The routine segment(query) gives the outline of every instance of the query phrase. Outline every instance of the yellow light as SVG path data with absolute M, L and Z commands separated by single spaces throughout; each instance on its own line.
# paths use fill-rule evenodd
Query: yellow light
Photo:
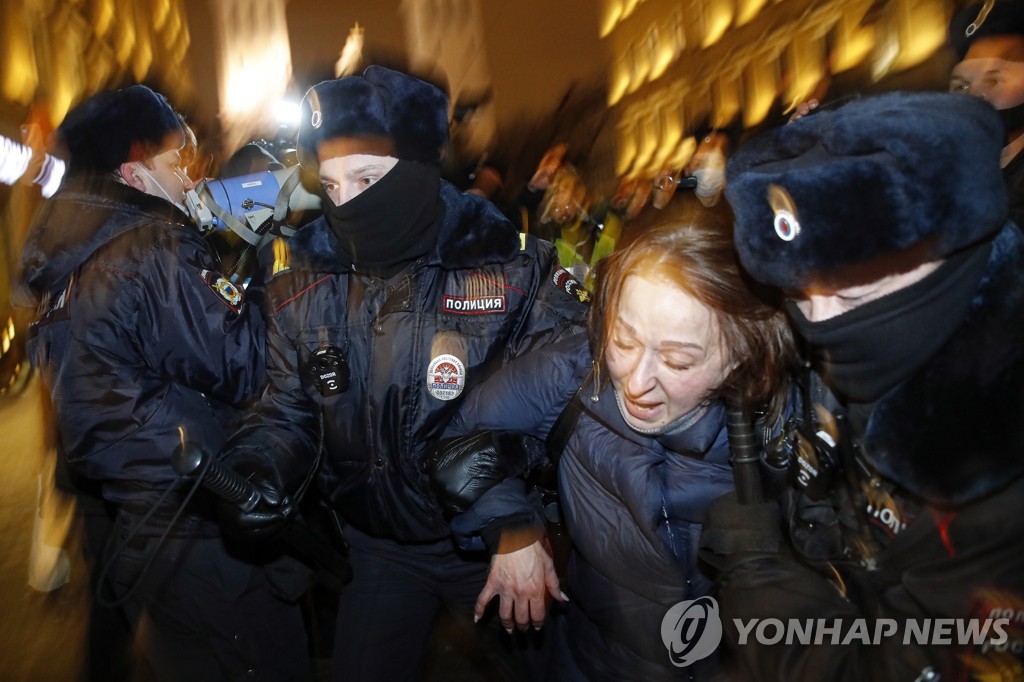
M 13 17 L 8 17 L 11 21 L 6 22 L 6 33 L 2 37 L 4 58 L 0 62 L 0 90 L 8 101 L 26 104 L 31 102 L 38 84 L 38 77 L 34 57 L 34 50 L 31 39 L 24 24 Z M 16 12 L 14 8 L 6 8 L 4 12 Z
M 636 141 L 632 130 L 628 129 L 628 126 L 622 126 L 625 128 L 620 136 L 620 140 L 622 145 L 618 155 L 616 166 L 616 175 L 620 177 L 625 176 L 630 169 L 636 156 Z
M 93 26 L 98 38 L 105 38 L 112 24 L 114 13 L 114 9 L 113 0 L 97 0 L 93 6 Z
M 608 106 L 613 106 L 617 104 L 627 92 L 629 85 L 629 79 L 628 74 L 624 68 L 620 65 L 613 77 L 609 85 Z
M 706 8 L 705 23 L 705 33 L 704 38 L 701 44 L 703 48 L 707 48 L 715 44 L 725 33 L 731 24 L 733 19 L 733 14 L 731 8 L 730 3 L 716 3 Z
M 674 170 L 683 168 L 689 161 L 696 150 L 697 143 L 695 137 L 691 135 L 685 138 L 678 146 L 673 154 L 665 162 L 665 167 L 670 168 Z
M 622 3 L 617 0 L 607 0 L 603 19 L 599 34 L 601 38 L 607 38 L 623 16 L 623 10 Z
M 170 3 L 166 0 L 155 0 L 151 18 L 153 29 L 158 32 L 162 29 L 164 23 L 167 19 L 170 12 Z
M 741 26 L 754 19 L 765 5 L 766 0 L 739 0 L 736 21 L 737 25 Z
M 153 61 L 153 56 L 152 47 L 148 38 L 150 37 L 143 35 L 136 45 L 134 64 L 134 74 L 137 81 L 143 81 L 148 73 Z
M 875 41 L 875 35 L 873 26 L 860 26 L 864 8 L 860 8 L 860 12 L 851 10 L 843 13 L 835 25 L 836 44 L 833 50 L 831 64 L 833 73 L 841 73 L 854 67 L 863 62 L 871 52 Z
M 942 47 L 946 39 L 946 26 L 941 13 L 935 12 L 933 8 L 917 6 L 901 27 L 901 41 L 902 49 L 894 67 L 900 70 L 908 69 L 921 63 Z
M 667 41 L 661 41 L 657 47 L 655 55 L 652 61 L 649 77 L 652 80 L 659 78 L 663 74 L 671 64 L 675 56 L 674 46 Z
M 124 65 L 128 64 L 130 58 L 135 45 L 135 34 L 133 22 L 128 21 L 123 21 L 117 25 L 119 33 L 116 39 L 116 43 L 114 47 L 117 60 L 119 64 Z
M 633 172 L 646 172 L 653 159 L 659 143 L 657 132 L 654 128 L 653 119 L 648 116 L 641 121 L 638 130 L 641 140 L 637 147 L 636 155 L 633 161 Z
M 787 48 L 790 64 L 789 84 L 785 94 L 787 105 L 789 110 L 810 97 L 821 80 L 824 73 L 823 58 L 823 42 L 806 31 L 795 36 Z
M 776 60 L 773 55 L 764 54 L 761 58 L 756 58 L 751 61 L 748 81 L 749 85 L 744 102 L 743 113 L 743 120 L 745 127 L 752 127 L 762 122 L 767 116 L 775 99 L 777 91 L 776 77 L 774 67 Z
M 718 80 L 712 87 L 714 110 L 711 123 L 714 128 L 723 128 L 729 125 L 736 115 L 740 107 L 737 78 L 733 76 L 720 75 Z

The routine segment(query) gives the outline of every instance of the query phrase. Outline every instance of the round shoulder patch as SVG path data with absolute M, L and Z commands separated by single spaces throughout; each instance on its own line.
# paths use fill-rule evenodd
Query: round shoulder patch
M 427 387 L 430 394 L 439 400 L 448 401 L 457 398 L 465 389 L 466 373 L 464 363 L 458 357 L 448 354 L 442 354 L 432 359 L 429 365 L 427 377 Z

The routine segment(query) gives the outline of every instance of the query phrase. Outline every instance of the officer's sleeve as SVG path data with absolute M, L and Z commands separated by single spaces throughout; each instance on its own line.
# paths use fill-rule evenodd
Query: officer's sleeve
M 590 357 L 586 333 L 578 332 L 549 345 L 517 358 L 499 369 L 480 384 L 470 390 L 459 405 L 459 410 L 446 429 L 445 437 L 458 436 L 485 430 L 515 431 L 541 439 L 546 438 L 554 422 L 581 384 L 590 366 Z
M 153 261 L 141 270 L 142 285 L 139 290 L 143 300 L 138 312 L 139 337 L 143 346 L 140 351 L 150 364 L 170 379 L 229 404 L 238 405 L 255 398 L 265 381 L 264 362 L 264 326 L 258 302 L 247 300 L 245 292 L 212 269 L 214 264 L 201 240 L 183 239 L 173 248 L 153 249 Z
M 268 314 L 266 363 L 267 385 L 255 409 L 246 419 L 242 426 L 229 440 L 221 456 L 228 462 L 237 457 L 243 459 L 249 454 L 258 454 L 262 459 L 272 462 L 287 490 L 294 491 L 302 487 L 316 467 L 319 448 L 319 425 L 316 406 L 311 404 L 303 389 L 299 372 L 298 352 L 293 343 L 281 330 L 274 316 Z
M 590 366 L 590 355 L 585 334 L 579 333 L 518 358 L 469 392 L 445 434 L 453 436 L 484 430 L 516 431 L 544 441 L 558 417 L 577 391 Z M 500 482 L 478 498 L 471 507 L 451 520 L 453 535 L 460 547 L 467 550 L 514 551 L 518 546 L 509 544 L 510 537 L 531 539 L 543 536 L 545 520 L 541 497 L 521 476 Z M 532 450 L 528 468 L 532 469 L 543 463 L 547 451 L 541 446 Z

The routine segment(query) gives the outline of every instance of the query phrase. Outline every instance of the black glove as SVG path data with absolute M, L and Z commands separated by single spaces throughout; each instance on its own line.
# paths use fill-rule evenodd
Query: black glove
M 739 503 L 735 492 L 730 492 L 717 499 L 710 505 L 700 540 L 700 556 L 703 561 L 722 572 L 726 571 L 746 561 L 780 554 L 783 548 L 780 508 L 776 501 L 771 501 L 748 505 Z
M 492 431 L 484 431 L 440 440 L 433 445 L 425 463 L 425 470 L 446 518 L 450 518 L 469 509 L 477 499 L 496 484 L 504 480 L 521 475 L 526 471 L 528 464 L 528 452 L 521 435 L 512 432 Z
M 295 516 L 298 508 L 297 502 L 284 492 L 284 486 L 280 474 L 269 457 L 257 451 L 246 450 L 231 452 L 222 462 L 246 479 L 258 491 L 258 501 L 247 510 L 225 500 L 219 501 L 219 513 L 222 526 L 228 534 L 251 540 L 271 540 L 279 536 Z

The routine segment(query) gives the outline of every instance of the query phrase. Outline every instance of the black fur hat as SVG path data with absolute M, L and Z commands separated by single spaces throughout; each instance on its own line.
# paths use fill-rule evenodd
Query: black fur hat
M 70 111 L 58 128 L 58 137 L 69 157 L 69 173 L 112 171 L 125 162 L 146 160 L 176 144 L 180 147 L 185 142 L 181 120 L 164 96 L 143 85 L 134 85 L 122 89 L 97 93 Z M 168 140 L 168 135 L 177 134 L 177 139 Z
M 360 75 L 325 81 L 310 88 L 303 100 L 297 141 L 300 163 L 306 168 L 315 168 L 318 162 L 317 147 L 321 142 L 335 138 L 381 137 L 390 139 L 394 147 L 394 154 L 401 159 L 439 165 L 449 140 L 448 98 L 439 88 L 410 75 L 375 65 L 369 67 Z
M 743 265 L 758 281 L 788 289 L 800 289 L 813 282 L 842 286 L 864 283 L 865 266 L 902 254 L 922 262 L 939 258 L 995 233 L 1004 224 L 1007 214 L 1007 197 L 999 163 L 1004 134 L 999 117 L 990 105 L 975 97 L 938 92 L 894 93 L 857 99 L 837 109 L 815 113 L 756 137 L 738 149 L 727 165 L 726 195 L 735 215 L 735 243 Z
M 949 29 L 949 41 L 959 58 L 962 59 L 975 39 L 1000 35 L 1017 35 L 1024 36 L 1024 0 L 1004 0 L 995 2 L 987 14 L 982 11 L 985 3 L 978 3 L 964 8 L 953 17 Z

